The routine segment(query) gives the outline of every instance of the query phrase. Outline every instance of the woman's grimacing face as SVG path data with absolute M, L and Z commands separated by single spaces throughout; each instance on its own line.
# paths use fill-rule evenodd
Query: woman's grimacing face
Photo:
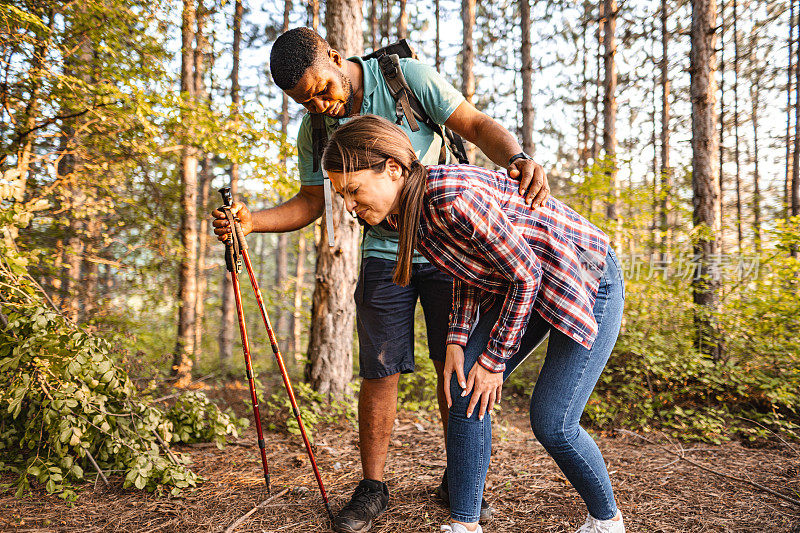
M 399 195 L 405 181 L 400 165 L 394 160 L 390 158 L 386 163 L 383 170 L 379 172 L 369 169 L 346 173 L 329 170 L 328 175 L 334 188 L 345 199 L 345 206 L 348 211 L 355 214 L 370 225 L 376 225 L 383 221 L 388 215 L 398 213 Z

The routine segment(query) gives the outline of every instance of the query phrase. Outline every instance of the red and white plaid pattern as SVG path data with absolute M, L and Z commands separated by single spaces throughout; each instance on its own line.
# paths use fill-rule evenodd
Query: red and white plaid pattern
M 503 372 L 507 359 L 517 351 L 533 309 L 554 327 L 588 349 L 594 342 L 598 327 L 593 314 L 593 308 L 609 245 L 609 238 L 595 226 L 558 200 L 549 197 L 542 207 L 532 211 L 518 192 L 518 183 L 504 173 L 466 165 L 430 166 L 419 230 L 420 234 L 418 249 L 432 264 L 454 276 L 453 306 L 447 342 L 465 346 L 479 305 L 489 306 L 498 295 L 505 297 L 500 317 L 491 333 L 489 343 L 478 363 L 492 372 Z

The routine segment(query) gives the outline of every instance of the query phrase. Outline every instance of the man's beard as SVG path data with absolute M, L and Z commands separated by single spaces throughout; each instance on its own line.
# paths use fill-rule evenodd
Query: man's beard
M 343 87 L 346 92 L 346 100 L 344 104 L 344 116 L 349 117 L 353 115 L 353 110 L 355 101 L 354 90 L 352 83 L 349 77 L 344 74 L 343 72 L 339 72 L 341 82 Z

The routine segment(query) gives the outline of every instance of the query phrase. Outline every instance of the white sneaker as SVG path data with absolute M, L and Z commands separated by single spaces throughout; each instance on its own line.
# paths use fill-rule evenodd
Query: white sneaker
M 575 533 L 625 533 L 625 529 L 621 513 L 619 511 L 620 519 L 616 520 L 611 519 L 607 520 L 599 520 L 588 514 L 585 524 Z
M 453 523 L 449 525 L 441 525 L 441 532 L 460 533 L 483 533 L 482 527 L 479 524 L 475 531 L 471 532 L 463 525 L 458 523 Z

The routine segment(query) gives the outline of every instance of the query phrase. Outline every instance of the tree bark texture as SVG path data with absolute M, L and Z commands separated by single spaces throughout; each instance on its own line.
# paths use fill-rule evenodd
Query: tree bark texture
M 302 360 L 302 332 L 303 328 L 302 313 L 303 303 L 302 299 L 305 282 L 305 265 L 307 253 L 306 238 L 302 233 L 298 233 L 297 256 L 295 270 L 295 278 L 293 304 L 292 329 L 291 343 L 289 353 L 293 354 L 295 361 L 299 364 Z
M 719 31 L 720 39 L 719 43 L 720 57 L 719 68 L 720 82 L 719 89 L 720 99 L 719 124 L 718 173 L 720 204 L 721 216 L 724 216 L 725 206 L 725 199 L 724 195 L 725 187 L 724 162 L 725 150 L 724 136 L 725 132 L 725 58 L 724 54 L 725 50 L 725 2 L 723 1 L 720 7 L 719 20 L 720 18 Z M 718 252 L 723 253 L 725 248 L 724 231 L 724 226 L 721 226 L 718 238 Z
M 307 5 L 307 10 L 308 22 L 311 28 L 315 31 L 319 31 L 320 17 L 319 0 L 308 0 Z
M 522 146 L 524 151 L 531 155 L 534 151 L 533 137 L 534 119 L 534 111 L 532 99 L 532 85 L 533 67 L 531 37 L 531 23 L 530 0 L 519 0 L 520 22 L 522 35 L 521 56 L 522 98 Z
M 474 47 L 473 34 L 475 23 L 475 15 L 476 5 L 475 0 L 462 0 L 462 62 L 461 66 L 462 88 L 462 93 L 468 102 L 473 103 L 475 90 L 474 63 Z M 470 162 L 475 161 L 475 147 L 470 143 L 465 141 L 467 152 L 467 156 Z
M 719 183 L 716 178 L 718 148 L 715 127 L 717 123 L 715 106 L 716 88 L 714 73 L 716 66 L 716 0 L 692 0 L 690 67 L 690 94 L 692 105 L 692 174 L 693 196 L 693 222 L 699 233 L 695 246 L 695 254 L 698 258 L 698 274 L 693 281 L 693 301 L 697 305 L 696 318 L 698 348 L 717 361 L 721 355 L 721 343 L 717 329 L 715 317 L 719 302 L 719 279 L 715 270 L 714 262 L 719 250 L 718 241 L 721 225 L 721 208 Z
M 195 351 L 194 342 L 195 310 L 197 291 L 196 273 L 197 269 L 197 168 L 198 160 L 196 148 L 190 144 L 192 140 L 192 129 L 189 125 L 181 152 L 180 165 L 181 215 L 180 233 L 182 245 L 178 297 L 179 305 L 177 338 L 173 361 L 173 373 L 176 378 L 176 387 L 184 387 L 190 384 Z M 187 97 L 188 105 L 195 105 L 194 68 L 194 46 L 196 15 L 193 0 L 184 0 L 182 15 L 182 39 L 181 92 Z M 187 119 L 186 124 L 192 119 Z
M 309 350 L 309 364 L 306 370 L 306 375 L 314 389 L 331 397 L 342 396 L 352 376 L 352 345 L 355 314 L 352 299 L 358 275 L 358 262 L 359 226 L 344 208 L 342 201 L 338 195 L 333 195 L 333 205 L 335 236 L 335 244 L 332 248 L 328 246 L 327 235 L 322 235 L 317 244 L 316 282 L 313 297 L 311 335 Z M 362 54 L 363 47 L 361 2 L 356 0 L 332 0 L 327 3 L 326 18 L 326 32 L 331 46 L 347 56 Z
M 371 0 L 370 7 L 370 13 L 369 17 L 370 25 L 370 38 L 372 50 L 379 48 L 380 38 L 378 12 L 378 0 Z
M 743 217 L 741 191 L 742 187 L 741 183 L 739 125 L 738 73 L 740 60 L 738 42 L 738 4 L 737 0 L 733 0 L 732 4 L 733 10 L 733 33 L 734 55 L 734 66 L 733 70 L 734 82 L 734 149 L 735 171 L 736 201 L 736 210 L 737 216 L 736 220 L 738 249 L 741 254 L 743 246 L 743 234 L 742 221 Z
M 280 294 L 285 294 L 287 290 L 288 270 L 288 233 L 279 233 L 276 242 L 275 259 L 276 263 L 275 268 L 274 286 Z M 290 312 L 288 306 L 279 305 L 276 310 L 275 331 L 277 335 L 282 352 L 286 352 L 288 347 L 289 325 Z M 283 92 L 280 118 L 282 137 L 287 139 L 289 120 L 288 96 Z M 285 0 L 284 7 L 282 31 L 288 31 L 290 22 L 290 16 L 292 8 L 292 0 Z M 282 167 L 286 169 L 286 162 L 284 158 Z
M 594 113 L 592 123 L 592 145 L 591 156 L 594 163 L 596 163 L 599 155 L 600 147 L 598 131 L 599 127 L 599 118 L 601 111 L 600 104 L 601 82 L 600 78 L 602 70 L 604 43 L 603 45 L 604 33 L 604 24 L 605 20 L 604 13 L 604 4 L 601 2 L 599 6 L 598 27 L 597 25 L 596 36 L 598 46 L 596 57 L 596 78 L 594 100 Z
M 407 38 L 408 28 L 408 21 L 407 0 L 399 0 L 399 7 L 400 11 L 398 16 L 397 29 L 397 36 L 398 40 L 400 39 Z
M 616 126 L 617 110 L 616 91 L 617 87 L 616 54 L 616 36 L 617 4 L 616 0 L 604 0 L 603 11 L 605 20 L 604 25 L 604 89 L 603 112 L 604 116 L 603 139 L 603 147 L 605 154 L 604 164 L 609 186 L 609 197 L 606 207 L 607 219 L 615 221 L 613 242 L 616 247 L 620 247 L 621 225 L 622 220 L 619 216 L 619 202 L 620 190 L 616 152 L 617 145 Z
M 762 248 L 761 213 L 761 194 L 759 168 L 759 132 L 758 123 L 760 107 L 759 99 L 760 97 L 760 78 L 762 74 L 761 70 L 758 65 L 757 40 L 754 38 L 753 49 L 753 60 L 756 64 L 756 68 L 752 69 L 751 92 L 752 115 L 753 137 L 753 207 L 753 214 L 754 220 L 753 224 L 754 242 L 757 254 L 761 254 Z
M 663 260 L 671 245 L 672 229 L 674 225 L 674 217 L 672 205 L 673 179 L 670 161 L 670 99 L 671 85 L 669 77 L 669 69 L 668 46 L 670 35 L 668 29 L 668 0 L 662 0 L 660 13 L 662 33 L 661 37 L 662 51 L 660 66 L 660 77 L 662 97 L 661 106 L 661 128 L 660 139 L 661 143 L 660 188 L 660 246 Z
M 791 184 L 792 168 L 791 161 L 792 157 L 791 140 L 792 89 L 793 66 L 794 24 L 794 1 L 790 0 L 789 21 L 789 33 L 787 45 L 788 53 L 787 80 L 787 87 L 786 91 L 787 95 L 786 138 L 785 142 L 786 146 L 786 165 L 784 189 L 784 218 L 788 218 L 791 207 Z
M 434 6 L 435 12 L 435 67 L 437 71 L 441 71 L 441 58 L 440 27 L 440 0 L 435 0 Z
M 232 283 L 229 272 L 225 269 L 222 273 L 221 289 L 221 322 L 218 337 L 219 357 L 221 369 L 227 368 L 232 358 L 236 324 L 236 314 L 234 302 Z M 238 113 L 240 104 L 240 91 L 239 74 L 241 39 L 241 27 L 243 15 L 243 9 L 242 0 L 235 0 L 233 22 L 232 67 L 230 78 L 231 82 L 231 99 L 234 119 Z M 232 194 L 235 198 L 238 192 L 239 164 L 234 162 L 229 168 L 230 186 Z
M 201 215 L 200 220 L 198 240 L 197 279 L 197 296 L 195 310 L 195 341 L 196 355 L 200 355 L 202 351 L 202 340 L 204 328 L 205 308 L 205 300 L 207 292 L 208 279 L 206 262 L 209 248 L 208 237 L 211 231 L 208 213 L 211 179 L 212 181 L 212 159 L 207 153 L 202 159 L 199 182 L 198 199 L 198 211 Z
M 797 41 L 795 49 L 795 67 L 794 71 L 795 77 L 795 115 L 794 148 L 792 170 L 791 197 L 791 206 L 790 213 L 792 217 L 800 215 L 800 2 L 798 2 L 798 16 L 796 17 Z M 798 254 L 798 249 L 793 248 L 792 253 L 796 258 Z
M 89 216 L 91 197 L 90 185 L 84 175 L 84 166 L 86 151 L 83 131 L 84 117 L 68 118 L 63 122 L 61 144 L 62 153 L 58 164 L 58 172 L 66 185 L 67 197 L 65 204 L 69 206 L 69 232 L 67 252 L 64 300 L 64 310 L 67 317 L 75 323 L 87 319 L 87 261 L 85 260 L 89 238 Z M 94 46 L 80 20 L 86 16 L 82 7 L 76 6 L 78 22 L 70 29 L 75 40 L 69 44 L 75 48 L 75 52 L 64 60 L 64 69 L 66 73 L 90 84 L 94 51 Z M 69 115 L 83 110 L 87 104 L 83 99 L 77 99 L 65 105 L 64 114 Z M 30 133 L 26 141 L 26 151 L 30 150 L 34 136 Z M 96 224 L 93 229 L 93 234 L 99 233 Z M 93 278 L 96 286 L 96 270 Z
M 207 281 L 206 262 L 208 251 L 208 235 L 210 231 L 209 219 L 207 213 L 212 175 L 212 161 L 210 155 L 206 154 L 198 154 L 200 161 L 200 172 L 198 185 L 197 204 L 199 219 L 197 254 L 197 294 L 195 302 L 195 318 L 194 335 L 195 357 L 199 357 L 202 352 L 202 340 L 205 311 L 205 300 L 207 289 Z M 213 55 L 210 43 L 205 31 L 206 22 L 211 13 L 199 2 L 196 16 L 197 18 L 195 41 L 195 55 L 194 84 L 197 102 L 211 105 L 211 94 L 205 83 L 205 76 L 207 71 L 212 71 L 211 59 Z
M 795 119 L 794 142 L 794 149 L 792 161 L 792 171 L 790 213 L 791 217 L 800 216 L 800 2 L 798 2 L 798 13 L 796 27 L 798 36 L 796 45 L 795 68 L 794 72 L 795 76 Z M 800 253 L 797 246 L 793 245 L 790 251 L 792 256 L 797 258 Z

